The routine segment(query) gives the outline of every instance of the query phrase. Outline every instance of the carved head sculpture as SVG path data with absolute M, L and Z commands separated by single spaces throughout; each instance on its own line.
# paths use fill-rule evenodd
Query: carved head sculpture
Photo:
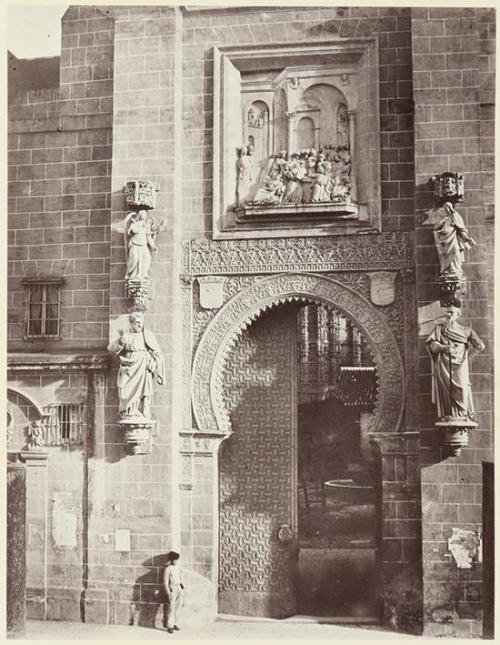
M 445 313 L 447 324 L 451 325 L 461 316 L 461 312 L 462 313 L 460 308 L 455 306 L 450 306 L 446 308 L 446 315 Z
M 130 314 L 129 317 L 130 328 L 133 333 L 137 333 L 142 331 L 144 326 L 144 317 L 143 313 L 139 311 L 135 311 Z

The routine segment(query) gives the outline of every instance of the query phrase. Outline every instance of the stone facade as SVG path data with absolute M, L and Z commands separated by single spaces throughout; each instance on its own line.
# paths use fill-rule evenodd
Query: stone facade
M 8 331 L 9 353 L 8 430 L 11 456 L 26 460 L 27 617 L 109 623 L 160 625 L 159 582 L 167 551 L 180 550 L 188 592 L 186 612 L 191 620 L 208 621 L 216 612 L 218 590 L 227 606 L 240 606 L 226 560 L 219 562 L 219 458 L 224 459 L 222 473 L 237 478 L 239 463 L 229 458 L 229 435 L 249 420 L 232 418 L 227 402 L 227 378 L 241 379 L 235 358 L 253 334 L 269 335 L 268 314 L 298 303 L 317 303 L 340 308 L 370 340 L 378 375 L 377 402 L 370 440 L 377 464 L 377 538 L 384 622 L 395 630 L 439 636 L 477 636 L 481 634 L 481 591 L 482 461 L 492 461 L 493 241 L 494 9 L 276 7 L 207 8 L 155 6 L 73 7 L 63 17 L 59 86 L 11 93 L 9 109 Z M 362 45 L 375 53 L 356 71 L 370 101 L 376 101 L 374 132 L 365 130 L 367 186 L 368 218 L 319 220 L 308 227 L 301 218 L 259 229 L 257 215 L 240 226 L 217 210 L 220 172 L 226 172 L 227 152 L 214 145 L 224 114 L 224 76 L 216 66 L 225 56 L 253 73 L 249 60 L 283 48 L 292 68 L 309 46 L 325 53 L 327 65 L 340 65 L 334 56 Z M 466 291 L 462 298 L 462 317 L 486 342 L 486 352 L 470 361 L 477 425 L 458 458 L 447 455 L 431 401 L 431 365 L 424 341 L 441 312 L 439 264 L 431 228 L 424 224 L 435 204 L 431 178 L 446 171 L 464 174 L 464 200 L 456 206 L 477 244 L 464 257 Z M 154 385 L 150 452 L 131 455 L 118 420 L 117 366 L 105 352 L 109 342 L 119 336 L 132 309 L 140 309 L 165 358 L 163 385 Z M 126 284 L 128 207 L 123 190 L 130 180 L 148 181 L 157 190 L 145 206 L 160 229 L 146 284 Z M 29 337 L 28 281 L 59 283 L 60 337 Z M 44 427 L 45 445 L 26 454 L 24 441 L 36 421 Z M 76 407 L 80 406 L 83 432 L 74 440 Z M 45 440 L 57 425 L 59 442 Z M 463 557 L 462 537 L 471 553 Z

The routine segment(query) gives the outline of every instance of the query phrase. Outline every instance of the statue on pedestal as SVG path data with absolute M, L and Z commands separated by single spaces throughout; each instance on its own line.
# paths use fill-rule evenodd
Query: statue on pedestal
M 27 434 L 27 444 L 25 450 L 32 451 L 40 451 L 44 449 L 45 445 L 45 434 L 43 425 L 41 420 L 37 419 L 32 422 L 28 429 Z
M 151 219 L 147 219 L 147 213 L 144 209 L 130 214 L 126 223 L 127 257 L 127 268 L 125 280 L 140 281 L 148 280 L 152 257 L 152 252 L 157 250 L 156 243 L 156 239 L 161 227 L 156 227 Z
M 476 243 L 469 234 L 462 217 L 454 208 L 451 202 L 445 202 L 441 211 L 440 218 L 434 226 L 434 236 L 440 264 L 440 279 L 450 279 L 463 280 L 463 275 L 462 266 L 464 258 L 464 250 L 469 248 Z
M 438 322 L 426 341 L 427 346 L 432 362 L 432 401 L 437 407 L 439 422 L 449 425 L 460 425 L 473 427 L 474 407 L 469 375 L 469 358 L 474 352 L 478 353 L 484 350 L 485 346 L 483 342 L 472 329 L 460 325 L 457 320 L 461 313 L 458 307 L 448 307 L 445 322 Z
M 119 400 L 119 411 L 121 419 L 151 418 L 151 402 L 153 394 L 153 380 L 155 376 L 158 383 L 163 384 L 165 377 L 164 361 L 158 344 L 153 334 L 144 327 L 144 317 L 142 312 L 136 311 L 129 315 L 130 327 L 128 331 L 120 330 L 119 338 L 111 342 L 108 347 L 108 351 L 118 355 L 120 360 L 120 367 L 118 372 L 117 381 Z

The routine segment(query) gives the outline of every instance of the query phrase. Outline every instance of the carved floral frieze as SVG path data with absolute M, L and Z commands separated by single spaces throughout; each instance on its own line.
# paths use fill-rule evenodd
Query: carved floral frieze
M 409 233 L 392 232 L 376 234 L 334 236 L 327 238 L 291 238 L 244 240 L 192 240 L 183 244 L 183 271 L 189 275 L 275 273 L 299 271 L 299 272 L 364 271 L 411 269 L 414 265 L 412 238 Z

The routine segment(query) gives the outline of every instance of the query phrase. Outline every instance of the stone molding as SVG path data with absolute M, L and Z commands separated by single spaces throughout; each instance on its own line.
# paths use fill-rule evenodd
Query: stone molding
M 398 232 L 375 234 L 338 236 L 329 237 L 244 240 L 194 240 L 183 243 L 183 272 L 186 277 L 199 275 L 222 274 L 228 275 L 295 272 L 368 271 L 393 270 L 410 270 L 414 265 L 412 237 L 410 233 Z
M 404 388 L 405 378 L 403 364 L 397 342 L 385 316 L 366 299 L 351 289 L 332 279 L 317 275 L 296 273 L 292 274 L 280 274 L 262 279 L 242 290 L 220 309 L 208 325 L 195 353 L 192 370 L 191 389 L 194 416 L 200 432 L 224 437 L 231 435 L 231 421 L 223 398 L 222 383 L 226 359 L 232 347 L 238 340 L 243 330 L 268 309 L 287 302 L 314 302 L 329 305 L 349 316 L 370 342 L 378 372 L 378 390 L 377 405 L 374 415 L 373 432 L 395 432 L 399 429 L 403 415 L 405 394 Z
M 76 353 L 66 354 L 30 353 L 9 353 L 7 359 L 9 372 L 33 371 L 72 370 L 104 370 L 108 368 L 109 358 L 107 354 L 80 354 Z

